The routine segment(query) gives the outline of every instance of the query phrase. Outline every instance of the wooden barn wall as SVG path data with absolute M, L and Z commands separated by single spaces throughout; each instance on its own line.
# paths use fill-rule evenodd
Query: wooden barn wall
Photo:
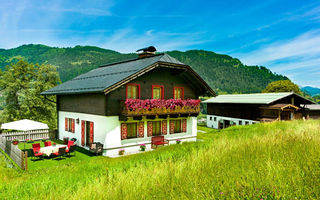
M 106 97 L 103 93 L 97 94 L 99 93 L 95 94 L 84 94 L 64 95 L 59 95 L 57 99 L 58 109 L 60 111 L 74 112 L 91 114 L 100 115 L 105 115 L 106 101 L 105 102 Z
M 307 116 L 312 119 L 320 119 L 320 110 L 308 110 L 310 111 L 306 111 Z
M 215 115 L 228 117 L 246 119 L 252 120 L 256 120 L 261 117 L 260 116 L 260 109 L 258 108 L 262 105 L 252 104 L 216 104 L 208 103 L 207 108 L 207 113 L 210 115 Z
M 174 69 L 170 68 L 157 68 L 150 72 L 145 74 L 130 82 L 136 84 L 140 84 L 141 94 L 141 99 L 151 99 L 152 95 L 152 85 L 160 85 L 164 86 L 164 99 L 173 99 L 173 87 L 184 87 L 184 99 L 197 99 L 199 95 L 196 93 L 197 89 L 192 87 L 192 84 L 188 81 L 182 76 L 181 70 Z M 121 86 L 121 87 L 113 91 L 107 95 L 106 99 L 107 103 L 106 110 L 106 115 L 109 116 L 120 115 L 121 110 L 120 105 L 120 100 L 125 100 L 126 96 L 126 86 Z

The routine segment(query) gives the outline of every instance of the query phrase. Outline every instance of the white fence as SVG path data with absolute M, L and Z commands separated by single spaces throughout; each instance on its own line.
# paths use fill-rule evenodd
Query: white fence
M 20 141 L 33 140 L 50 139 L 55 138 L 55 132 L 47 130 L 36 130 L 32 131 L 16 132 L 12 132 L 4 133 L 0 134 L 0 137 L 2 137 L 6 139 L 7 141 L 11 141 L 15 139 L 19 140 Z

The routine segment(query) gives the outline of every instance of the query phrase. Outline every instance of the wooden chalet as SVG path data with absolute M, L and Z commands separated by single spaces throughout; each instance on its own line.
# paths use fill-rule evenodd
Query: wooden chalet
M 96 142 L 102 143 L 104 151 L 102 155 L 111 156 L 118 154 L 119 149 L 123 149 L 127 152 L 138 152 L 140 144 L 147 144 L 147 149 L 151 147 L 151 137 L 162 136 L 171 143 L 175 143 L 177 139 L 184 141 L 195 141 L 197 134 L 197 123 L 196 116 L 200 113 L 199 96 L 215 96 L 214 92 L 202 78 L 189 66 L 166 54 L 155 54 L 155 47 L 149 47 L 142 50 L 136 59 L 128 60 L 101 66 L 42 93 L 44 95 L 56 95 L 58 118 L 58 124 L 59 138 L 69 137 L 78 139 L 77 145 L 86 148 Z
M 306 115 L 306 110 L 305 108 L 307 104 L 313 104 L 313 102 L 303 97 L 292 92 L 286 92 L 284 93 L 269 93 L 247 94 L 221 95 L 214 97 L 203 102 L 203 103 L 207 104 L 207 126 L 213 128 L 220 129 L 228 127 L 232 125 L 244 125 L 262 122 L 270 122 L 278 120 L 287 120 L 300 119 Z

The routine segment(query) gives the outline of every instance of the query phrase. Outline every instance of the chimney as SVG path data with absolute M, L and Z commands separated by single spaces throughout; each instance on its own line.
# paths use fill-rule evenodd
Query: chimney
M 154 56 L 156 52 L 156 48 L 153 46 L 148 46 L 150 47 L 143 48 L 136 51 L 137 52 L 139 52 L 138 55 L 139 58 L 150 57 L 150 56 Z

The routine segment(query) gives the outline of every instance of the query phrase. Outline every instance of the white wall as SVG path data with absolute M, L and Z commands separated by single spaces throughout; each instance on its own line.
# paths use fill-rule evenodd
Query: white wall
M 151 137 L 147 137 L 147 121 L 153 121 L 148 119 L 143 118 L 142 120 L 130 120 L 126 122 L 144 122 L 144 138 L 137 138 L 131 139 L 121 140 L 121 129 L 120 127 L 121 123 L 118 116 L 104 116 L 85 114 L 81 113 L 67 112 L 59 111 L 59 139 L 64 139 L 62 137 L 77 138 L 77 145 L 81 147 L 81 120 L 89 121 L 94 122 L 94 142 L 99 142 L 104 144 L 104 155 L 109 156 L 117 155 L 120 149 L 124 149 L 127 153 L 139 151 L 140 147 L 139 144 L 147 143 L 147 149 L 150 149 Z M 197 121 L 196 117 L 187 117 L 187 132 L 183 133 L 169 134 L 169 118 L 167 124 L 167 135 L 165 135 L 165 138 L 170 140 L 170 144 L 175 144 L 177 139 L 181 139 L 182 142 L 189 141 L 195 141 L 197 134 Z M 75 123 L 75 133 L 65 131 L 65 118 L 79 119 L 79 124 Z M 164 119 L 155 119 L 155 121 Z M 179 119 L 184 119 L 182 118 L 176 118 Z
M 261 123 L 258 121 L 245 119 L 235 118 L 221 116 L 213 115 L 207 115 L 207 127 L 217 129 L 219 128 L 218 125 L 219 120 L 227 120 L 236 122 L 236 125 L 239 125 L 239 121 L 242 121 L 242 125 L 246 125 L 246 121 L 247 122 L 250 124 L 257 123 Z

